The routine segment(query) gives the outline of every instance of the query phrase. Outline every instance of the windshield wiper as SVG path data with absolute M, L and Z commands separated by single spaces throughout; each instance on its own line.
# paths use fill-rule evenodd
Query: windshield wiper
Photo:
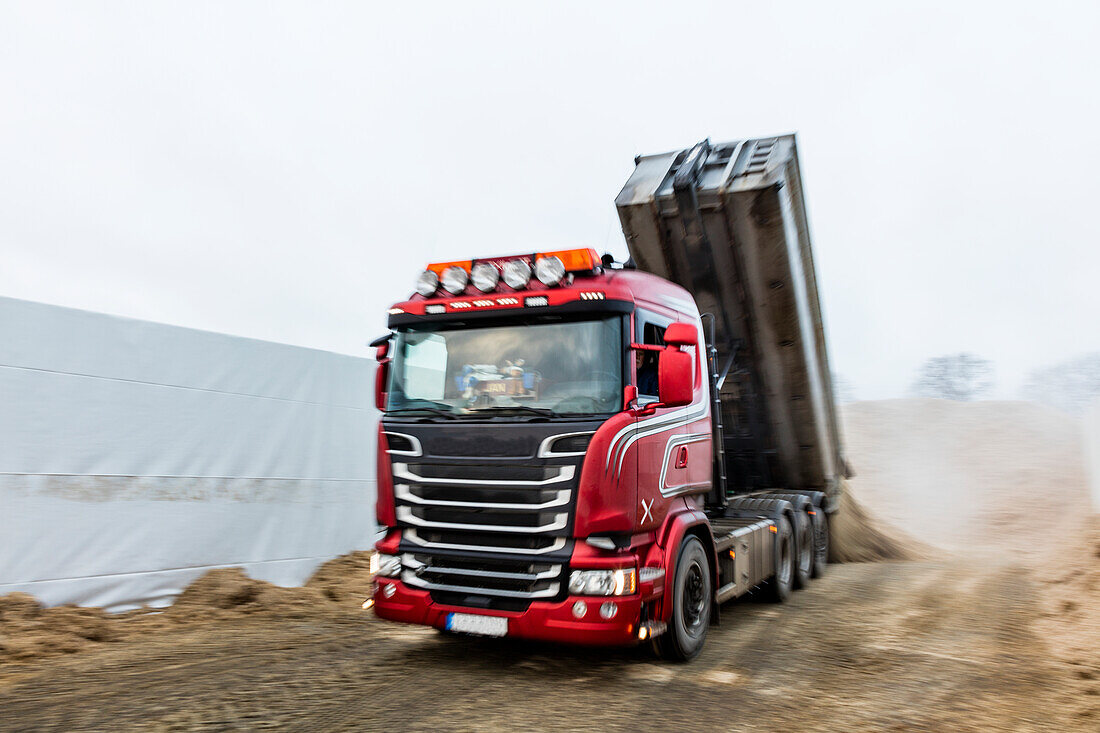
M 385 414 L 403 414 L 424 413 L 442 416 L 452 419 L 456 419 L 460 416 L 451 411 L 432 407 L 414 407 L 412 408 L 402 408 L 391 410 L 387 410 Z
M 469 411 L 474 413 L 491 412 L 501 412 L 509 410 L 519 411 L 549 417 L 553 417 L 557 415 L 553 410 L 546 408 L 540 408 L 527 405 L 518 404 L 516 405 L 500 405 L 483 408 L 472 409 Z

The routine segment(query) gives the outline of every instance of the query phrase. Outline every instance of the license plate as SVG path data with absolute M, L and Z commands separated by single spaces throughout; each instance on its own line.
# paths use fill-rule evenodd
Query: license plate
M 507 635 L 507 618 L 472 614 L 450 613 L 447 617 L 445 628 L 451 631 L 487 636 L 500 637 Z

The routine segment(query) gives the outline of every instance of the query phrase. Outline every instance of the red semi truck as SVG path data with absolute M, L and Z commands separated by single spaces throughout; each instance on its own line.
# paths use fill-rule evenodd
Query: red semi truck
M 631 258 L 620 264 L 587 248 L 432 264 L 418 277 L 415 295 L 389 309 L 390 333 L 377 341 L 379 407 L 377 520 L 385 535 L 377 544 L 374 610 L 383 619 L 433 626 L 447 633 L 511 636 L 583 644 L 625 645 L 651 641 L 662 657 L 684 661 L 698 655 L 722 602 L 754 591 L 779 601 L 823 571 L 828 551 L 829 515 L 836 511 L 844 472 L 794 135 L 717 144 L 705 141 L 689 149 L 640 158 L 616 202 Z

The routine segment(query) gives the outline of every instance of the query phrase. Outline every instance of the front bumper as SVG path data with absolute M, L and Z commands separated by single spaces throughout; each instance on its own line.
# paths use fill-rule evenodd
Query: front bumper
M 433 602 L 428 591 L 412 588 L 395 578 L 378 578 L 374 607 L 376 615 L 382 619 L 444 628 L 448 613 L 480 614 L 508 618 L 508 637 L 574 644 L 611 646 L 637 644 L 637 634 L 643 600 L 640 595 L 609 597 L 569 597 L 562 601 L 547 602 L 533 601 L 525 612 L 492 611 L 445 605 Z M 618 605 L 618 611 L 614 618 L 605 621 L 599 614 L 600 605 L 609 601 Z M 576 600 L 584 600 L 588 606 L 587 613 L 580 619 L 574 617 L 572 609 Z M 388 584 L 395 588 L 393 595 L 387 598 L 382 590 Z

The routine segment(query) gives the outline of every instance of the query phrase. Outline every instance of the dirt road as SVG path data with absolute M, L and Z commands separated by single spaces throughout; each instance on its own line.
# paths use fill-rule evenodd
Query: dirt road
M 701 657 L 690 665 L 661 665 L 641 650 L 608 651 L 441 637 L 429 629 L 391 625 L 353 607 L 327 618 L 304 620 L 250 619 L 155 632 L 88 653 L 0 670 L 0 728 L 6 730 L 85 729 L 188 730 L 307 729 L 514 730 L 633 730 L 672 725 L 704 730 L 773 729 L 1000 729 L 1005 730 L 1096 729 L 1100 679 L 1067 684 L 1067 671 L 1052 660 L 1030 628 L 1039 613 L 1038 588 L 1016 567 L 977 567 L 959 562 L 831 565 L 829 575 L 781 606 L 748 601 L 727 606 Z

